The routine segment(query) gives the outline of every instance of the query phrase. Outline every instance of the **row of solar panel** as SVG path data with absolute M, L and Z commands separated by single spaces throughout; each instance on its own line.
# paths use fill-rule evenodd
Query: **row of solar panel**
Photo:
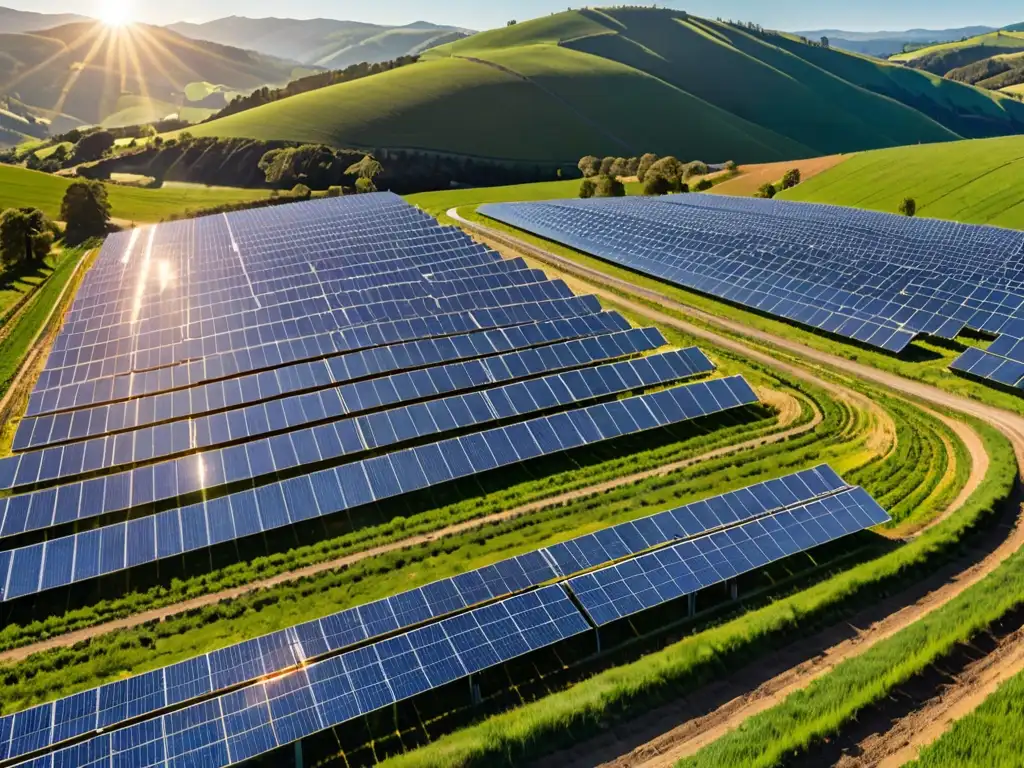
M 382 500 L 523 461 L 756 403 L 757 396 L 741 376 L 685 386 L 561 413 L 356 462 L 157 514 L 17 549 L 0 551 L 0 572 L 4 585 L 2 599 L 7 601 L 221 543 Z M 86 513 L 99 505 L 82 501 L 81 508 Z M 289 466 L 297 466 L 298 458 L 291 454 Z
M 138 374 L 117 375 L 112 371 L 86 376 L 85 368 L 76 383 L 54 387 L 43 381 L 48 372 L 43 372 L 30 399 L 27 415 L 31 416 L 153 394 L 290 363 L 419 339 L 448 336 L 482 330 L 576 317 L 602 312 L 598 301 L 593 295 L 559 300 L 413 319 L 389 321 L 325 334 L 313 334 L 305 338 L 273 342 L 257 347 L 208 356 L 204 359 Z
M 268 683 L 260 683 L 160 717 L 161 728 L 145 723 L 130 728 L 131 737 L 116 730 L 109 738 L 126 746 L 119 751 L 114 743 L 95 740 L 69 748 L 66 754 L 133 752 L 143 765 L 163 765 L 185 755 L 204 764 L 229 765 L 263 753 L 575 635 L 589 629 L 559 586 L 550 586 L 321 661 L 309 664 Z M 709 536 L 689 541 L 569 581 L 567 585 L 598 626 L 695 592 L 783 558 L 887 521 L 890 517 L 861 489 L 849 490 Z M 506 623 L 520 613 L 510 605 L 526 604 L 536 618 L 525 623 L 534 629 L 523 634 L 524 622 Z M 504 630 L 489 635 L 484 628 L 491 616 L 506 624 Z M 245 710 L 249 713 L 233 724 L 231 717 Z M 569 631 L 553 629 L 561 618 Z
M 797 553 L 889 521 L 890 517 L 862 488 L 855 488 L 692 541 L 686 542 L 570 580 L 568 586 L 593 622 L 600 626 L 761 568 Z
M 432 338 L 363 350 L 339 356 L 285 366 L 238 378 L 221 380 L 196 387 L 49 416 L 24 418 L 20 423 L 13 442 L 13 450 L 18 452 L 51 444 L 77 440 L 260 402 L 291 393 L 302 392 L 389 373 L 496 354 L 605 333 L 625 330 L 630 324 L 616 312 L 605 312 L 574 318 L 484 331 L 448 337 Z
M 503 383 L 655 350 L 667 342 L 654 328 L 630 330 L 501 355 L 481 360 L 462 361 L 406 373 L 398 373 L 292 396 L 229 411 L 134 430 L 0 459 L 0 488 L 7 489 L 22 485 L 19 481 L 34 475 L 36 483 L 66 479 L 86 472 L 143 462 L 257 437 L 386 407 Z M 691 374 L 710 371 L 711 365 L 696 348 L 687 354 L 694 368 Z M 638 360 L 640 378 L 654 380 L 654 371 Z M 652 357 L 650 365 L 666 370 L 667 358 Z M 20 474 L 21 466 L 29 466 L 28 474 Z
M 300 466 L 319 464 L 419 439 L 524 416 L 652 386 L 660 386 L 713 370 L 713 366 L 699 350 L 693 349 L 542 377 L 479 392 L 451 396 L 337 421 L 221 449 L 195 453 L 168 462 L 0 499 L 0 535 L 5 537 L 186 496 L 199 491 L 267 477 Z M 689 407 L 713 413 L 720 405 L 710 391 L 696 388 L 691 396 L 697 400 Z M 81 460 L 80 444 L 54 449 Z M 313 414 L 321 421 L 341 414 L 330 412 Z M 38 454 L 23 454 L 19 473 L 25 469 L 25 462 Z M 725 405 L 732 402 L 728 390 L 721 392 Z M 37 461 L 28 467 L 28 472 L 41 472 Z M 362 411 L 353 394 L 353 408 Z
M 257 346 L 262 344 L 402 318 L 412 318 L 569 298 L 574 295 L 563 281 L 548 281 L 504 289 L 488 290 L 437 299 L 422 299 L 366 305 L 300 315 L 294 318 L 262 324 L 201 338 L 188 338 L 154 349 L 134 348 L 134 337 L 127 337 L 118 341 L 56 353 L 63 359 L 49 362 L 48 369 L 51 377 L 56 377 L 58 384 L 70 383 L 74 371 L 81 366 L 111 360 L 116 369 L 129 363 L 135 371 L 151 367 L 153 355 L 159 356 L 159 365 L 165 365 L 164 356 L 172 363 L 217 353 Z M 117 363 L 123 359 L 128 363 Z
M 623 523 L 386 598 L 205 654 L 181 662 L 59 699 L 10 716 L 10 725 L 0 724 L 0 733 L 11 733 L 11 746 L 5 751 L 0 739 L 0 759 L 13 758 L 53 746 L 98 729 L 108 729 L 139 717 L 264 677 L 274 676 L 305 662 L 436 619 L 659 547 L 677 540 L 690 539 L 847 490 L 848 486 L 827 464 L 637 520 Z
M 1024 377 L 1024 363 L 993 350 L 1002 350 L 1006 353 L 1013 352 L 1023 359 L 1024 355 L 1018 351 L 1021 340 L 1004 335 L 995 341 L 987 351 L 971 346 L 949 366 L 953 370 L 1010 387 L 1020 388 Z
M 31 762 L 33 768 L 58 765 L 93 766 L 201 766 L 211 768 L 238 763 L 323 730 L 588 631 L 590 627 L 559 585 L 505 600 L 310 666 L 297 672 L 173 712 L 109 734 L 103 734 L 81 744 Z

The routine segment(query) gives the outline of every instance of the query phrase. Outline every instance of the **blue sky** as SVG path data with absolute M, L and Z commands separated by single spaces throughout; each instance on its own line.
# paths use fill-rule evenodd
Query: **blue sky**
M 394 24 L 405 24 L 420 19 L 478 29 L 500 26 L 509 18 L 525 19 L 564 10 L 567 4 L 553 0 L 446 0 L 430 2 L 415 0 L 291 0 L 285 4 L 277 0 L 68 0 L 0 0 L 0 4 L 42 12 L 93 12 L 104 3 L 120 2 L 132 5 L 132 14 L 139 20 L 162 24 L 182 19 L 200 21 L 227 15 L 263 16 L 284 15 L 296 18 L 326 17 Z M 684 2 L 658 3 L 702 15 L 755 21 L 769 27 L 789 30 L 827 28 L 837 28 L 861 31 L 882 29 L 897 30 L 914 27 L 943 28 L 976 25 L 1002 26 L 1024 20 L 1024 6 L 1010 0 L 978 0 L 968 3 L 957 0 L 772 0 L 688 0 Z

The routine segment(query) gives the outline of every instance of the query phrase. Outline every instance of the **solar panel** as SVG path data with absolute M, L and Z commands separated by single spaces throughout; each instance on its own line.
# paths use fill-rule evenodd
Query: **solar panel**
M 571 579 L 567 584 L 592 621 L 601 626 L 736 577 L 792 555 L 889 521 L 891 517 L 862 489 L 856 488 L 781 511 L 764 518 L 648 554 L 616 565 Z
M 561 586 L 552 586 L 505 600 L 296 670 L 290 673 L 86 741 L 53 754 L 54 764 L 69 765 L 85 756 L 96 765 L 171 766 L 185 765 L 224 766 L 235 764 L 345 722 L 591 630 Z
M 989 353 L 969 348 L 953 366 L 955 370 L 1009 386 L 1020 386 L 1024 373 L 1024 235 L 1016 231 L 828 206 L 704 195 L 678 195 L 665 197 L 484 205 L 481 212 L 500 221 L 661 279 L 898 354 L 920 333 L 951 340 L 966 328 L 999 336 Z
M 511 426 L 493 429 L 343 465 L 123 523 L 12 550 L 2 596 L 5 601 L 205 547 L 250 533 L 265 532 L 313 517 L 327 515 L 529 459 L 685 421 L 756 403 L 758 397 L 742 377 L 737 376 L 679 387 L 521 422 L 525 435 L 517 434 Z M 291 455 L 280 449 L 273 453 L 274 461 L 299 462 L 293 446 Z

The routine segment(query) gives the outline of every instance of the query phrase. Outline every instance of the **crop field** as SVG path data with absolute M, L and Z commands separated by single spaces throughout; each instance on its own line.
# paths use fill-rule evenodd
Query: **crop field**
M 109 184 L 108 192 L 113 218 L 126 222 L 151 222 L 164 220 L 174 214 L 180 215 L 192 210 L 265 197 L 270 193 L 260 190 L 213 188 L 192 188 L 144 189 Z M 11 207 L 37 207 L 54 220 L 59 220 L 61 203 L 64 193 L 72 181 L 65 178 L 12 166 L 0 165 L 0 209 Z

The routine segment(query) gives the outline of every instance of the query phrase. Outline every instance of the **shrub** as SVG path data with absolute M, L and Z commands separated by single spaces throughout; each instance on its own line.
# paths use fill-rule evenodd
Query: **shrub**
M 766 183 L 761 185 L 753 197 L 764 199 L 769 199 L 774 198 L 777 193 L 777 191 L 774 185 L 770 183 Z
M 327 197 L 332 198 L 343 197 L 343 188 L 339 186 L 330 186 L 327 191 Z
M 735 173 L 738 169 L 737 163 L 735 161 L 731 160 L 725 163 L 725 169 L 731 173 Z
M 899 205 L 899 213 L 908 217 L 915 217 L 917 210 L 916 199 L 907 196 Z
M 590 178 L 585 178 L 581 183 L 579 193 L 579 197 L 583 199 L 588 199 L 594 197 L 596 192 L 596 183 Z
M 702 178 L 695 186 L 696 191 L 703 192 L 712 189 L 714 185 L 711 180 L 706 178 Z
M 310 199 L 312 195 L 312 191 L 306 184 L 299 183 L 294 186 L 291 191 L 291 195 L 296 198 L 304 200 Z
M 355 189 L 358 194 L 372 193 L 378 191 L 376 186 L 372 180 L 368 178 L 358 178 L 355 183 Z
M 697 176 L 703 176 L 709 174 L 709 169 L 706 163 L 699 161 L 695 161 L 688 164 L 684 167 L 683 174 L 684 178 L 688 179 Z
M 801 173 L 799 169 L 795 168 L 787 171 L 783 177 L 781 184 L 783 190 L 792 188 L 798 185 L 801 181 Z

